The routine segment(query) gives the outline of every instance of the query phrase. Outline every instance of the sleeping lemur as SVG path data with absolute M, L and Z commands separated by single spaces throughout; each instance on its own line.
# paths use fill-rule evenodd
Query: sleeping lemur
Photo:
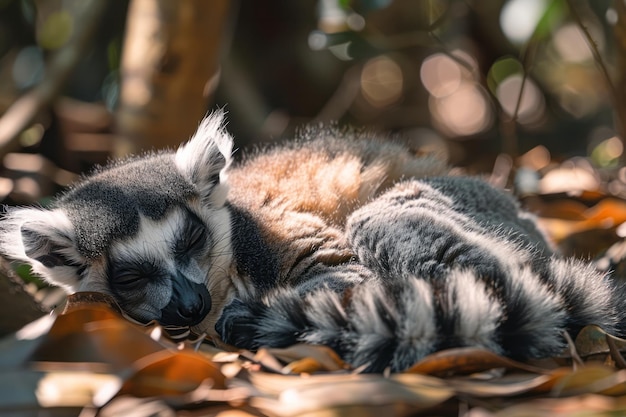
M 96 291 L 111 295 L 128 315 L 143 322 L 154 320 L 166 325 L 187 326 L 240 348 L 281 347 L 300 342 L 326 345 L 336 350 L 346 362 L 371 372 L 403 370 L 430 353 L 449 347 L 477 346 L 518 359 L 555 355 L 564 347 L 563 331 L 576 332 L 586 324 L 598 324 L 608 331 L 624 334 L 623 290 L 588 264 L 554 255 L 531 218 L 511 197 L 477 179 L 450 175 L 445 165 L 430 157 L 417 157 L 401 145 L 365 134 L 358 135 L 329 128 L 309 129 L 297 140 L 254 153 L 238 164 L 231 163 L 232 139 L 225 130 L 223 112 L 216 112 L 202 121 L 195 135 L 175 152 L 156 152 L 118 162 L 89 175 L 59 198 L 51 208 L 11 208 L 0 223 L 0 250 L 8 257 L 29 263 L 35 272 L 69 292 Z

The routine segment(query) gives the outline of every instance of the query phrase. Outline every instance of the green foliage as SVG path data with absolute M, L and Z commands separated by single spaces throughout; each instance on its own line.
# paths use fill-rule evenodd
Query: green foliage
M 565 0 L 551 0 L 548 5 L 543 14 L 537 23 L 531 38 L 532 41 L 539 41 L 544 40 L 550 36 L 559 23 L 561 23 L 567 14 L 568 10 Z
M 491 67 L 488 72 L 487 79 L 487 85 L 489 89 L 494 96 L 496 95 L 497 86 L 503 81 L 509 77 L 518 74 L 523 75 L 525 72 L 522 64 L 516 57 L 507 56 L 498 59 Z
M 15 271 L 20 278 L 24 280 L 25 283 L 30 283 L 35 284 L 39 288 L 47 287 L 47 284 L 40 278 L 34 274 L 30 266 L 26 264 L 20 264 L 15 267 Z

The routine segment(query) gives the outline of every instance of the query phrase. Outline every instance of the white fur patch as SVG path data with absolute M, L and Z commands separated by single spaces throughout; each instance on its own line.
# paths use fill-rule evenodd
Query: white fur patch
M 449 311 L 458 311 L 458 320 L 456 324 L 456 334 L 467 346 L 481 346 L 496 352 L 500 353 L 500 346 L 493 337 L 502 319 L 503 313 L 501 304 L 495 296 L 491 294 L 484 283 L 470 271 L 455 270 L 450 272 L 448 289 L 449 295 L 448 300 L 454 300 L 454 305 L 448 306 Z
M 72 224 L 66 215 L 62 210 L 48 210 L 37 208 L 15 208 L 10 210 L 0 223 L 0 251 L 10 258 L 28 263 L 32 266 L 33 271 L 50 283 L 63 288 L 68 292 L 75 292 L 79 284 L 75 266 L 58 266 L 51 268 L 46 267 L 41 263 L 28 256 L 25 252 L 34 251 L 34 256 L 42 256 L 49 252 L 51 245 L 55 245 L 57 252 L 80 265 L 86 261 L 80 256 L 73 243 L 74 231 Z M 32 242 L 32 248 L 26 248 L 22 231 L 28 229 L 41 235 L 41 240 Z
M 225 202 L 228 190 L 226 186 L 227 175 L 226 170 L 230 164 L 233 145 L 233 139 L 225 129 L 224 110 L 218 110 L 205 117 L 201 122 L 197 130 L 190 140 L 178 149 L 175 156 L 175 163 L 180 172 L 194 184 L 207 193 L 203 197 L 210 196 L 209 201 L 214 207 L 222 206 Z M 207 184 L 205 183 L 219 173 L 219 184 Z M 214 188 L 209 191 L 204 189 L 209 185 Z
M 433 291 L 431 285 L 422 279 L 414 278 L 409 278 L 398 304 L 403 308 L 396 320 L 401 324 L 398 335 L 400 346 L 399 350 L 405 350 L 409 348 L 414 351 L 415 357 L 422 357 L 431 352 L 437 337 L 437 326 L 435 320 L 436 315 L 434 310 L 433 299 Z
M 131 238 L 113 242 L 110 249 L 110 257 L 114 259 L 158 261 L 160 265 L 167 266 L 170 271 L 174 270 L 173 258 L 171 252 L 171 245 L 179 235 L 179 231 L 184 228 L 184 219 L 182 210 L 176 209 L 169 213 L 162 219 L 155 221 L 140 215 L 140 222 L 139 229 L 135 235 Z

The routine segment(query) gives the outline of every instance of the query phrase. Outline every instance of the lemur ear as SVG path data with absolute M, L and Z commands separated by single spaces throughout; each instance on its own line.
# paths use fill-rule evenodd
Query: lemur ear
M 74 230 L 70 221 L 62 210 L 46 210 L 34 208 L 14 208 L 9 210 L 0 223 L 0 251 L 7 257 L 27 263 L 32 267 L 33 271 L 50 283 L 64 288 L 71 293 L 78 289 L 81 270 L 87 262 L 78 252 L 73 242 Z
M 227 192 L 225 171 L 231 161 L 233 141 L 225 128 L 224 111 L 220 110 L 212 113 L 203 119 L 196 132 L 189 141 L 178 149 L 175 158 L 176 164 L 181 173 L 197 187 L 204 202 L 217 207 L 224 204 Z

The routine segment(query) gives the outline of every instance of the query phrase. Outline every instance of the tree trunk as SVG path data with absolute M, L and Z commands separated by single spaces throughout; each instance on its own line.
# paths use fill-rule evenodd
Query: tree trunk
M 121 66 L 121 86 L 119 107 L 116 113 L 116 128 L 119 136 L 114 153 L 119 156 L 145 149 L 172 147 L 189 138 L 206 112 L 210 95 L 218 78 L 220 49 L 229 4 L 229 0 L 182 0 L 178 1 L 164 0 L 133 0 L 129 7 L 127 27 Z

